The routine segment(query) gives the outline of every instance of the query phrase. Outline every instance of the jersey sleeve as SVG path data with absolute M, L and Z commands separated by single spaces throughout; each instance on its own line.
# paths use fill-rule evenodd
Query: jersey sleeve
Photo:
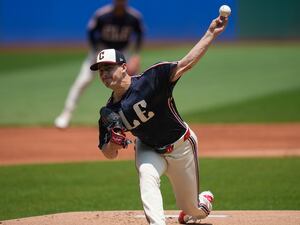
M 172 81 L 170 81 L 175 69 L 177 66 L 177 62 L 162 62 L 154 65 L 152 69 L 153 69 L 152 73 L 151 74 L 153 77 L 155 81 L 156 86 L 160 88 L 167 88 L 174 85 L 175 84 L 170 82 Z
M 101 25 L 98 19 L 98 16 L 96 12 L 91 18 L 88 23 L 87 31 L 88 41 L 91 48 L 95 50 L 97 49 L 97 41 L 99 38 L 98 36 L 100 35 L 99 30 L 101 30 Z
M 137 18 L 135 23 L 134 25 L 134 29 L 136 36 L 136 43 L 135 45 L 136 51 L 139 51 L 141 48 L 143 42 L 144 36 L 144 29 L 143 25 L 142 18 Z
M 143 41 L 144 35 L 144 28 L 143 17 L 141 13 L 137 10 L 131 7 L 130 7 L 127 9 L 129 14 L 134 17 L 134 22 L 132 24 L 133 31 L 135 32 L 136 36 L 136 50 L 140 50 Z

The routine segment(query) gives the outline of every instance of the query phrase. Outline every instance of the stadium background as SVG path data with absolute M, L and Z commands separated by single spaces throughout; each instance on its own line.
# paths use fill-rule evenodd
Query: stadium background
M 147 40 L 176 39 L 196 39 L 203 34 L 210 19 L 218 15 L 216 9 L 223 4 L 227 4 L 231 6 L 232 10 L 231 20 L 228 29 L 220 39 L 234 40 L 255 38 L 256 39 L 266 38 L 275 39 L 292 39 L 299 38 L 300 34 L 299 27 L 297 21 L 297 9 L 299 9 L 299 2 L 295 0 L 288 0 L 283 4 L 281 0 L 268 1 L 224 0 L 199 1 L 195 0 L 174 2 L 170 0 L 160 1 L 145 1 L 131 0 L 130 4 L 138 9 L 142 12 L 146 26 L 146 34 Z M 0 17 L 0 40 L 1 44 L 16 42 L 54 42 L 85 41 L 86 36 L 85 29 L 89 18 L 95 10 L 101 5 L 109 3 L 109 0 L 92 0 L 88 2 L 81 0 L 73 1 L 69 0 L 59 1 L 49 1 L 45 2 L 36 0 L 20 1 L 1 0 Z

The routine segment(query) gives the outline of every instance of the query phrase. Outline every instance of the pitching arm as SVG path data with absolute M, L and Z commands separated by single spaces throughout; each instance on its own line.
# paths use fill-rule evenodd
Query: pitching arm
M 222 18 L 218 17 L 212 21 L 206 33 L 205 34 L 199 41 L 190 51 L 188 54 L 179 61 L 172 77 L 171 80 L 173 82 L 179 79 L 184 73 L 192 68 L 204 55 L 215 38 L 222 32 L 223 32 L 227 24 L 228 20 L 228 18 Z

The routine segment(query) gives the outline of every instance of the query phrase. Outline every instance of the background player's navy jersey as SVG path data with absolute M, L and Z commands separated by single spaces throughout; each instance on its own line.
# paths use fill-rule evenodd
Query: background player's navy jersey
M 130 39 L 135 32 L 136 35 L 136 48 L 139 49 L 140 47 L 143 35 L 143 29 L 141 19 L 141 14 L 137 11 L 130 7 L 126 7 L 125 15 L 121 16 L 116 16 L 114 13 L 114 7 L 111 5 L 107 5 L 97 10 L 95 14 L 89 22 L 88 27 L 88 34 L 90 43 L 96 51 L 100 44 L 102 48 L 113 48 L 120 51 L 127 47 Z
M 165 146 L 174 142 L 182 136 L 186 130 L 186 126 L 178 113 L 172 96 L 172 92 L 176 82 L 170 82 L 170 78 L 173 70 L 177 63 L 163 62 L 164 63 L 159 63 L 151 67 L 139 76 L 133 76 L 132 78 L 130 87 L 119 102 L 113 103 L 112 98 L 108 101 L 107 107 L 118 113 L 122 118 L 124 125 L 136 136 L 144 143 L 152 147 L 156 148 Z M 107 132 L 104 128 L 102 129 L 101 122 L 99 122 L 100 140 L 99 146 L 101 149 L 105 141 L 105 135 Z

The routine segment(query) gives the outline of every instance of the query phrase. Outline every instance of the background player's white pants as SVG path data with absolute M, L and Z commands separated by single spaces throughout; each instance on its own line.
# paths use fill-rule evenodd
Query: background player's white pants
M 80 71 L 75 81 L 71 87 L 65 102 L 64 107 L 60 115 L 56 118 L 54 122 L 56 127 L 60 128 L 64 128 L 68 127 L 70 121 L 72 116 L 72 114 L 76 106 L 80 96 L 86 87 L 90 84 L 93 79 L 94 75 L 92 71 L 90 70 L 90 66 L 93 62 L 95 57 L 95 54 L 92 50 L 82 64 Z
M 93 73 L 90 69 L 90 66 L 93 62 L 94 57 L 95 59 L 95 55 L 94 53 L 90 53 L 87 58 L 83 62 L 79 73 L 68 94 L 67 98 L 65 102 L 65 107 L 63 112 L 72 113 L 74 110 L 81 94 L 84 90 L 91 82 L 94 78 Z
M 199 180 L 198 168 L 197 145 L 197 139 L 195 134 L 191 130 L 191 137 L 178 147 L 174 149 L 172 153 L 162 155 L 157 153 L 150 147 L 144 144 L 138 139 L 136 143 L 136 165 L 139 173 L 141 197 L 144 209 L 148 222 L 152 225 L 165 225 L 165 221 L 162 197 L 160 189 L 160 177 L 165 173 L 168 177 L 171 183 L 176 198 L 177 206 L 187 214 L 199 218 L 205 218 L 206 214 L 202 210 L 198 208 Z

